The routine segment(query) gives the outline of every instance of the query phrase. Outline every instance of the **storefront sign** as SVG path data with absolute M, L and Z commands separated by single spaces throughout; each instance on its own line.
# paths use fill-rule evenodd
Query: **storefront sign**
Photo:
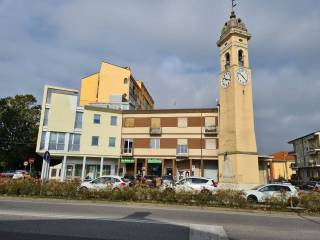
M 158 159 L 148 159 L 148 163 L 159 164 L 163 163 L 162 162 L 162 160 Z
M 121 159 L 121 163 L 134 163 L 134 159 Z

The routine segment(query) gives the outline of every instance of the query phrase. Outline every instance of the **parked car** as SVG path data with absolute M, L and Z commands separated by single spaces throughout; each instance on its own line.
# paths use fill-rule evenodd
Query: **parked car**
M 177 191 L 213 191 L 217 189 L 217 184 L 213 179 L 209 179 L 200 177 L 188 177 L 180 180 L 174 185 L 174 189 Z
M 320 189 L 320 182 L 318 181 L 309 181 L 305 183 L 300 186 L 299 187 L 300 190 L 305 191 L 319 191 Z
M 109 175 L 107 176 L 102 176 L 90 181 L 85 181 L 81 183 L 80 188 L 81 189 L 95 190 L 99 190 L 108 188 L 115 189 L 120 189 L 125 187 L 129 185 L 129 182 L 122 177 L 113 175 Z
M 142 183 L 149 186 L 150 187 L 156 187 L 157 185 L 157 178 L 159 177 L 152 175 L 147 175 L 142 178 Z
M 30 176 L 28 172 L 24 170 L 17 170 L 14 172 L 14 176 L 13 174 L 12 179 L 17 179 L 30 178 Z
M 260 202 L 264 202 L 272 197 L 280 197 L 284 195 L 288 200 L 291 197 L 296 197 L 297 195 L 297 191 L 295 187 L 293 185 L 289 184 L 268 184 L 264 185 L 261 185 L 254 188 L 253 189 L 244 191 L 246 195 L 246 199 L 251 202 L 255 203 Z
M 161 181 L 161 185 L 165 187 L 173 187 L 174 183 L 174 180 L 172 175 L 165 175 L 167 176 L 162 176 Z
M 14 170 L 10 170 L 0 173 L 0 177 L 7 178 L 12 178 L 15 172 Z

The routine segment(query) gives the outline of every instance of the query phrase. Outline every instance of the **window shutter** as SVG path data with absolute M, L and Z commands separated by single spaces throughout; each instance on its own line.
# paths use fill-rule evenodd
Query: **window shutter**
M 161 126 L 161 122 L 160 118 L 151 118 L 151 128 L 160 128 Z

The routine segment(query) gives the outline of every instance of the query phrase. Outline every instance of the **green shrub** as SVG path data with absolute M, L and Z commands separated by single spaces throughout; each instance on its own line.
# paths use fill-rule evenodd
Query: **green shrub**
M 318 192 L 314 192 L 312 193 L 303 193 L 299 195 L 300 203 L 302 207 L 306 209 L 310 212 L 315 212 L 320 213 L 320 193 Z
M 237 208 L 243 207 L 247 207 L 248 203 L 245 197 L 245 195 L 243 191 L 228 189 L 221 189 L 214 192 L 213 197 L 213 201 L 215 205 L 222 206 Z

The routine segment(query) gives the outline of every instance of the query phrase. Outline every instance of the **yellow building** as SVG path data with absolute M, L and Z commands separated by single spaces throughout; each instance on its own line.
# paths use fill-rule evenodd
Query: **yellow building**
M 83 179 L 87 177 L 94 178 L 104 174 L 118 174 L 117 166 L 120 155 L 122 116 L 120 111 L 102 107 L 87 106 L 83 107 L 77 105 L 78 99 L 78 91 L 76 90 L 49 86 L 45 86 L 43 97 L 42 109 L 36 150 L 38 154 L 43 156 L 46 151 L 50 151 L 51 159 L 50 163 L 43 161 L 42 174 L 42 178 L 58 178 L 62 180 L 70 178 L 79 178 Z
M 154 102 L 146 87 L 141 80 L 137 81 L 134 78 L 129 67 L 122 67 L 112 64 L 106 62 L 102 62 L 100 71 L 82 79 L 81 83 L 80 106 L 83 106 L 91 104 L 107 104 L 112 107 L 121 106 L 120 109 L 153 109 L 154 105 Z
M 219 155 L 220 182 L 226 183 L 227 186 L 234 185 L 244 187 L 250 187 L 250 185 L 255 185 L 259 183 L 258 157 L 254 126 L 253 102 L 252 91 L 252 84 L 253 84 L 249 62 L 249 54 L 248 45 L 251 37 L 245 25 L 240 18 L 237 18 L 234 12 L 232 12 L 229 21 L 225 23 L 220 38 L 217 44 L 220 49 L 220 67 L 221 71 L 219 79 L 220 107 L 220 127 L 219 136 L 220 140 Z

